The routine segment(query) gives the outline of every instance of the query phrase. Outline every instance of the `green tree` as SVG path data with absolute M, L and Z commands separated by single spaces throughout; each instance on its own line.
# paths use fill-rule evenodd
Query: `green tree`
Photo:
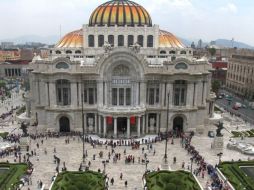
M 217 94 L 218 94 L 218 92 L 221 86 L 220 82 L 218 80 L 214 80 L 212 83 L 212 91 Z
M 213 56 L 214 56 L 216 52 L 216 49 L 214 48 L 209 48 L 208 50 L 212 57 Z

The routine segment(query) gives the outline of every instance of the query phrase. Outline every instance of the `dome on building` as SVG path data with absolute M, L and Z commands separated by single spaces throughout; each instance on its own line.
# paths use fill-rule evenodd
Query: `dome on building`
M 166 47 L 179 48 L 183 48 L 185 47 L 183 43 L 175 36 L 171 33 L 163 30 L 160 30 L 159 35 L 159 47 Z
M 67 34 L 57 43 L 55 47 L 58 48 L 79 48 L 83 47 L 83 30 L 81 29 L 79 30 L 78 30 L 71 32 Z
M 101 5 L 95 9 L 90 17 L 89 24 L 89 26 L 96 26 L 94 25 L 103 26 L 107 25 L 110 26 L 115 26 L 113 25 L 123 26 L 125 25 L 132 26 L 136 25 L 141 26 L 147 25 L 148 26 L 152 26 L 152 21 L 150 16 L 148 12 L 140 5 L 134 2 L 127 0 L 112 0 Z
M 83 30 L 81 29 L 69 33 L 64 36 L 57 44 L 55 47 L 56 48 L 79 48 L 83 47 Z M 159 33 L 159 47 L 179 48 L 183 48 L 185 47 L 183 43 L 175 36 L 171 33 L 163 30 L 160 30 Z

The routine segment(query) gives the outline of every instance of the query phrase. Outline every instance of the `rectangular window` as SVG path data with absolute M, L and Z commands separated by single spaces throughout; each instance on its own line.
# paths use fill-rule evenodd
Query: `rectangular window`
M 62 102 L 62 96 L 61 89 L 59 88 L 57 89 L 58 93 L 58 101 L 59 103 Z
M 95 91 L 94 94 L 95 103 L 97 103 L 97 88 L 95 88 L 94 91 Z
M 89 93 L 88 91 L 89 95 L 89 103 L 90 105 L 94 104 L 94 88 L 89 88 Z
M 175 89 L 174 98 L 174 104 L 175 106 L 179 106 L 180 93 L 180 89 L 178 88 Z
M 120 88 L 119 91 L 119 104 L 120 106 L 124 105 L 124 88 Z
M 131 105 L 131 88 L 126 88 L 126 105 Z
M 63 105 L 68 105 L 68 101 L 69 103 L 68 98 L 69 100 L 68 92 L 68 88 L 63 88 Z
M 113 88 L 112 91 L 112 105 L 116 106 L 117 104 L 117 88 Z
M 182 88 L 181 91 L 181 105 L 185 105 L 185 89 Z
M 150 88 L 149 91 L 149 105 L 154 105 L 154 100 L 155 90 L 154 92 L 155 89 L 154 88 Z
M 159 88 L 156 88 L 156 103 L 159 103 Z
M 87 90 L 85 87 L 84 91 L 83 98 L 84 103 L 87 103 L 87 93 L 88 95 Z

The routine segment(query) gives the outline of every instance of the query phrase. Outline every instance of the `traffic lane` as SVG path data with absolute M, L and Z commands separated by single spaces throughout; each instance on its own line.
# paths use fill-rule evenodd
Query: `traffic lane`
M 254 124 L 254 119 L 253 114 L 254 116 L 254 111 L 249 109 L 248 110 L 245 108 L 241 108 L 237 110 L 233 109 L 232 110 L 232 106 L 235 104 L 231 103 L 232 104 L 228 105 L 228 101 L 226 100 L 225 102 L 223 99 L 219 99 L 218 101 L 217 99 L 215 103 L 219 105 L 219 106 L 224 108 L 226 110 L 230 112 L 236 114 L 234 115 L 239 115 L 245 120 L 246 120 L 251 123 Z
M 229 105 L 229 101 L 225 98 L 221 99 L 216 100 L 216 102 L 218 102 L 224 105 L 223 107 L 227 108 L 227 109 L 231 108 L 232 110 L 232 108 L 235 104 L 237 102 L 239 102 L 239 101 L 233 98 L 231 102 L 230 103 Z M 233 108 L 233 110 L 240 113 L 252 118 L 253 120 L 254 118 L 254 110 L 249 107 L 245 107 L 247 108 L 239 108 L 238 110 L 234 110 Z M 242 105 L 243 103 L 240 102 Z

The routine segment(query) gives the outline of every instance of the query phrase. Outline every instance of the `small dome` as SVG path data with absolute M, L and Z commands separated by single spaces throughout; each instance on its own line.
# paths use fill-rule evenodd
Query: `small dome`
M 110 26 L 115 26 L 113 25 L 123 26 L 125 25 L 132 26 L 136 25 L 141 26 L 147 25 L 148 26 L 152 26 L 152 21 L 150 16 L 148 12 L 140 5 L 134 2 L 127 0 L 112 0 L 101 5 L 94 10 L 90 17 L 89 24 L 89 26 L 96 26 L 94 25 L 103 26 L 107 25 Z
M 69 33 L 64 36 L 55 46 L 55 48 L 79 48 L 83 47 L 83 30 L 81 29 L 79 30 L 77 30 Z
M 163 30 L 160 30 L 159 35 L 159 47 L 163 47 L 178 48 L 183 48 L 185 47 L 183 43 L 175 36 L 171 33 Z

